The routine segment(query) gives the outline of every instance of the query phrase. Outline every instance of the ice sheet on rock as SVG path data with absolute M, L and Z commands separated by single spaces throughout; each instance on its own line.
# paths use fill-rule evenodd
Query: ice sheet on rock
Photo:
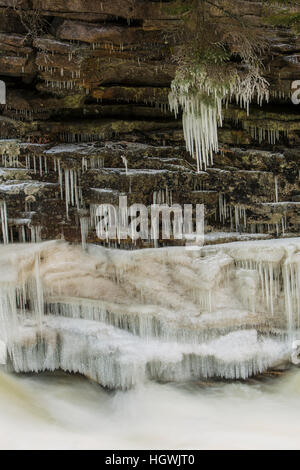
M 183 344 L 153 340 L 145 342 L 141 338 L 102 323 L 83 320 L 60 319 L 48 317 L 45 321 L 46 332 L 39 335 L 39 339 L 34 341 L 35 333 L 32 329 L 24 333 L 24 340 L 22 340 L 22 332 L 11 350 L 11 360 L 16 371 L 38 371 L 61 369 L 72 372 L 79 372 L 108 388 L 129 388 L 148 379 L 163 380 L 189 380 L 197 378 L 222 377 L 233 379 L 246 378 L 254 373 L 263 372 L 267 368 L 281 362 L 288 353 L 287 345 L 274 340 L 258 338 L 256 331 L 251 330 L 233 333 L 203 344 Z
M 88 144 L 81 143 L 83 144 L 62 144 L 51 147 L 51 148 L 44 151 L 44 154 L 48 154 L 52 155 L 53 154 L 74 153 L 90 154 L 94 149 L 94 147 Z
M 224 239 L 234 239 L 238 241 L 243 241 L 259 239 L 270 238 L 271 237 L 267 234 L 245 233 L 227 232 L 213 232 L 205 234 L 205 243 L 209 243 Z
M 215 246 L 206 246 L 197 254 L 181 247 L 130 251 L 109 249 L 89 244 L 86 251 L 59 241 L 22 245 L 0 246 L 0 340 L 5 342 L 13 366 L 17 371 L 42 370 L 59 368 L 82 373 L 111 388 L 126 388 L 146 379 L 179 380 L 204 377 L 244 378 L 263 371 L 285 359 L 293 337 L 298 336 L 300 304 L 300 239 L 239 242 Z M 271 336 L 274 329 L 282 332 L 276 341 Z M 256 332 L 263 332 L 271 337 L 262 335 Z
M 7 194 L 18 194 L 23 193 L 26 195 L 33 195 L 38 193 L 42 190 L 46 188 L 52 188 L 58 185 L 53 183 L 33 181 L 27 181 L 21 182 L 23 181 L 14 180 L 16 181 L 8 181 L 4 183 L 0 184 L 0 193 Z

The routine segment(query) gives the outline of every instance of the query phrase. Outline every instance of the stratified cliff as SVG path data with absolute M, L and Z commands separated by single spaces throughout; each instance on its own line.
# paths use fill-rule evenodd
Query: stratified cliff
M 4 241 L 31 241 L 61 238 L 79 242 L 82 236 L 90 241 L 97 241 L 93 223 L 94 206 L 103 202 L 118 203 L 119 194 L 127 195 L 129 203 L 138 202 L 148 204 L 155 202 L 204 203 L 206 208 L 206 232 L 222 232 L 215 240 L 234 239 L 240 232 L 274 236 L 290 233 L 299 234 L 300 221 L 299 161 L 300 157 L 300 108 L 291 103 L 291 83 L 300 79 L 300 39 L 287 29 L 275 29 L 264 23 L 261 1 L 236 1 L 240 16 L 258 23 L 271 45 L 264 59 L 266 77 L 271 83 L 271 100 L 261 108 L 252 104 L 250 114 L 231 104 L 225 112 L 225 124 L 218 134 L 222 149 L 215 157 L 214 166 L 197 174 L 195 162 L 185 150 L 181 119 L 175 119 L 168 106 L 168 94 L 176 67 L 172 59 L 174 43 L 173 29 L 182 24 L 177 1 L 109 0 L 23 0 L 21 7 L 14 8 L 15 0 L 0 0 L 0 77 L 7 85 L 7 103 L 1 107 L 0 128 L 2 163 L 0 170 L 0 190 L 2 221 L 2 237 Z

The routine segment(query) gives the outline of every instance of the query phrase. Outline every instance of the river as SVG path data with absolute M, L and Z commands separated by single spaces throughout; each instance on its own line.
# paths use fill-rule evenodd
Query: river
M 228 383 L 224 382 L 173 384 L 146 383 L 128 391 L 109 392 L 82 377 L 60 373 L 29 376 L 24 375 L 18 376 L 1 373 L 0 380 L 0 449 L 300 449 L 300 369 L 294 368 L 279 376 L 255 379 L 245 382 Z

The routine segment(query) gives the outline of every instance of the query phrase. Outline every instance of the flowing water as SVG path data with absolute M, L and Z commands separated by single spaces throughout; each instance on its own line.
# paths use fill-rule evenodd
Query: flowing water
M 0 375 L 0 449 L 7 449 L 138 449 L 300 449 L 300 370 L 295 368 L 279 377 L 247 382 L 199 384 L 167 384 L 147 383 L 128 391 L 106 392 L 99 386 L 80 377 L 60 374 L 25 377 Z

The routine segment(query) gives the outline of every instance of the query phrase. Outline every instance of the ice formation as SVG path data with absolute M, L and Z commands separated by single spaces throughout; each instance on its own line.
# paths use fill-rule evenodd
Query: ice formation
M 121 156 L 122 161 L 124 165 L 125 169 L 126 177 L 128 174 L 128 161 L 126 157 L 125 156 Z
M 297 338 L 300 325 L 300 239 L 234 243 L 204 247 L 201 252 L 192 252 L 180 247 L 131 251 L 114 250 L 86 244 L 86 252 L 60 241 L 22 245 L 9 245 L 0 247 L 0 340 L 6 344 L 8 365 L 18 372 L 23 372 L 61 369 L 81 373 L 109 388 L 127 388 L 147 380 L 186 380 L 211 377 L 244 378 L 264 371 L 288 359 L 293 338 Z
M 288 137 L 288 131 L 284 130 L 280 130 L 262 127 L 258 127 L 253 125 L 252 126 L 247 123 L 243 123 L 243 125 L 244 129 L 250 132 L 252 139 L 257 140 L 260 144 L 265 141 L 267 141 L 269 145 L 274 145 L 280 140 L 281 136 L 284 137 Z
M 180 105 L 183 109 L 183 130 L 187 149 L 191 154 L 196 156 L 198 172 L 213 164 L 213 153 L 219 151 L 217 128 L 222 125 L 222 98 L 215 94 L 215 98 L 214 102 L 206 103 L 201 101 L 201 97 L 193 95 L 189 96 L 189 85 L 180 88 L 179 95 L 173 84 L 173 89 L 169 96 L 170 109 L 175 112 L 176 117 L 178 115 Z M 207 94 L 213 93 L 213 90 L 209 90 Z
M 0 201 L 0 210 L 1 220 L 2 232 L 3 242 L 4 244 L 8 244 L 9 243 L 8 228 L 7 217 L 7 213 L 6 202 L 4 201 Z
M 0 80 L 0 105 L 5 105 L 6 103 L 6 85 L 4 81 Z
M 275 186 L 275 202 L 278 203 L 279 201 L 279 197 L 278 182 L 278 177 L 277 174 L 274 178 Z
M 166 185 L 166 188 L 164 189 L 157 190 L 153 191 L 153 204 L 166 204 L 170 206 L 174 205 L 173 204 L 172 190 L 170 190 Z
M 34 174 L 37 174 L 38 170 L 39 170 L 40 177 L 48 173 L 48 160 L 46 156 L 40 156 L 37 158 L 34 154 L 31 158 L 30 154 L 25 156 L 25 161 L 26 169 L 31 170 L 33 170 Z M 54 164 L 53 162 L 54 170 L 55 172 L 56 170 L 56 159 L 54 159 Z
M 18 167 L 19 163 L 18 159 L 20 154 L 20 147 L 18 142 L 14 140 L 8 140 L 0 140 L 0 153 L 2 156 L 2 165 L 5 167 Z
M 284 213 L 279 223 L 272 224 L 268 223 L 248 223 L 247 216 L 247 207 L 242 205 L 232 204 L 226 200 L 226 197 L 223 193 L 219 193 L 218 210 L 216 216 L 223 225 L 230 223 L 230 229 L 238 233 L 267 234 L 276 233 L 278 237 L 281 234 L 285 234 L 287 230 L 287 217 Z M 262 205 L 286 204 L 278 202 L 279 197 L 278 180 L 278 176 L 274 176 L 275 188 L 275 203 L 262 203 Z
M 235 99 L 238 105 L 246 109 L 249 115 L 249 106 L 255 97 L 257 98 L 257 103 L 262 106 L 263 101 L 269 99 L 269 85 L 267 81 L 260 76 L 258 69 L 244 79 L 241 78 L 237 75 L 231 79 L 228 83 L 218 83 L 210 79 L 205 71 L 198 73 L 191 72 L 191 76 L 189 80 L 184 80 L 176 78 L 172 81 L 171 90 L 169 97 L 169 103 L 171 111 L 177 116 L 180 108 L 183 108 L 183 129 L 187 150 L 196 158 L 198 171 L 204 169 L 213 164 L 213 153 L 219 151 L 218 140 L 218 126 L 222 126 L 223 121 L 222 116 L 222 107 L 223 103 Z M 269 136 L 273 143 L 277 136 L 276 132 L 270 131 Z
M 67 219 L 69 216 L 69 207 L 71 206 L 79 208 L 80 207 L 81 191 L 79 185 L 78 177 L 78 173 L 76 169 L 62 168 L 58 159 L 58 172 L 60 189 L 61 197 L 65 202 L 66 206 L 66 211 Z

